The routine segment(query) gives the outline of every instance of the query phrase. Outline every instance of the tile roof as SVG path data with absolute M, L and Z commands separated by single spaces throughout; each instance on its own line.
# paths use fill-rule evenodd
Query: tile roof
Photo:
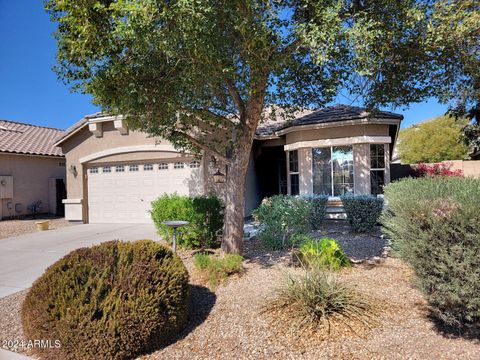
M 403 119 L 403 115 L 385 111 L 377 111 L 370 113 L 364 108 L 353 106 L 340 104 L 312 111 L 305 115 L 296 118 L 292 120 L 284 121 L 271 122 L 264 125 L 260 125 L 257 130 L 257 134 L 259 137 L 270 136 L 274 135 L 277 131 L 291 127 L 316 124 L 329 123 L 340 121 L 362 119 L 372 118 L 381 119 Z
M 34 125 L 5 120 L 0 120 L 0 152 L 4 152 L 24 154 L 55 156 L 63 156 L 61 149 L 57 147 L 53 146 L 54 140 L 60 136 L 63 132 L 62 130 Z

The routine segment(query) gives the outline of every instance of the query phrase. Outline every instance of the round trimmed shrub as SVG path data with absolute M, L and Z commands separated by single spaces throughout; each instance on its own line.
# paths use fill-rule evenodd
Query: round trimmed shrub
M 70 253 L 48 268 L 42 276 L 34 282 L 23 304 L 22 313 L 22 320 L 24 331 L 28 339 L 41 339 L 60 340 L 60 348 L 33 349 L 37 354 L 49 359 L 130 359 L 155 349 L 171 340 L 184 326 L 188 317 L 189 294 L 188 273 L 180 258 L 165 247 L 150 240 L 142 240 L 134 242 L 111 241 L 89 248 L 81 248 Z

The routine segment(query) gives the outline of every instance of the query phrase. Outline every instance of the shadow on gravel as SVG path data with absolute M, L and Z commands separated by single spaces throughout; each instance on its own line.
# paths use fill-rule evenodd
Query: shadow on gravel
M 460 328 L 452 326 L 447 325 L 439 319 L 433 314 L 429 314 L 429 318 L 432 322 L 436 331 L 443 336 L 450 339 L 455 339 L 460 338 L 473 341 L 474 342 L 480 344 L 480 327 L 468 327 Z

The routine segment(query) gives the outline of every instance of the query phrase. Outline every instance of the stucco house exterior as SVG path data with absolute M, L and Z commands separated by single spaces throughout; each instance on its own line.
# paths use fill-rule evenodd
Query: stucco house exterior
M 383 185 L 390 182 L 390 161 L 402 119 L 401 115 L 388 112 L 369 113 L 357 106 L 337 105 L 314 111 L 308 111 L 293 120 L 268 122 L 258 128 L 251 154 L 246 184 L 246 216 L 267 196 L 277 194 L 328 194 L 335 206 L 339 196 L 345 193 L 366 194 L 381 194 Z M 97 113 L 84 118 L 65 131 L 55 144 L 61 148 L 66 158 L 68 198 L 64 200 L 67 220 L 97 223 L 149 222 L 150 202 L 165 192 L 192 195 L 213 192 L 229 191 L 218 184 L 213 184 L 213 175 L 218 169 L 209 155 L 199 159 L 188 153 L 177 151 L 169 142 L 150 137 L 146 134 L 129 130 L 124 119 Z
M 54 142 L 63 132 L 62 130 L 4 120 L 0 120 L 0 219 L 31 214 L 27 207 L 37 201 L 41 201 L 40 213 L 51 213 L 56 215 L 63 216 L 63 209 L 62 200 L 65 196 L 65 159 L 60 148 L 54 146 Z

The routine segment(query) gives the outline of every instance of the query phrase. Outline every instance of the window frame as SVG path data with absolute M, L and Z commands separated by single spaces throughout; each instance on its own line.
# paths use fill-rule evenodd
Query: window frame
M 90 167 L 88 173 L 91 174 L 99 174 L 99 168 L 97 167 Z
M 102 169 L 102 173 L 111 173 L 112 171 L 111 166 L 103 166 Z
M 172 167 L 176 170 L 183 169 L 185 168 L 185 163 L 183 162 L 174 162 L 174 166 Z
M 115 170 L 116 174 L 118 172 L 125 172 L 125 165 L 117 165 L 115 166 Z
M 293 150 L 288 151 L 286 158 L 287 166 L 287 187 L 288 195 L 299 195 L 300 193 L 300 169 L 299 154 L 297 149 Z M 297 193 L 293 194 L 292 189 L 292 176 L 297 176 L 298 178 L 298 189 Z M 297 171 L 291 171 L 291 160 L 290 158 L 292 153 L 296 153 L 296 163 Z
M 385 177 L 387 161 L 386 157 L 387 153 L 385 149 L 385 144 L 381 143 L 382 144 L 369 144 L 369 161 L 370 169 L 369 173 L 370 177 L 370 194 L 373 195 L 377 196 L 383 194 L 383 188 L 385 185 Z M 372 167 L 372 147 L 374 147 L 375 146 L 382 146 L 383 148 L 383 168 L 376 167 Z M 375 171 L 379 171 L 383 172 L 383 184 L 378 187 L 382 190 L 378 193 L 374 194 L 372 190 L 372 172 L 374 172 Z M 374 155 L 377 160 L 377 164 L 378 162 L 378 157 L 379 159 L 378 152 L 376 153 L 378 154 Z
M 169 168 L 169 163 L 167 162 L 161 162 L 163 163 L 158 163 L 158 170 L 164 171 L 162 170 L 168 170 Z
M 154 167 L 153 168 L 153 164 L 149 163 L 147 164 L 143 164 L 143 171 L 153 171 Z

